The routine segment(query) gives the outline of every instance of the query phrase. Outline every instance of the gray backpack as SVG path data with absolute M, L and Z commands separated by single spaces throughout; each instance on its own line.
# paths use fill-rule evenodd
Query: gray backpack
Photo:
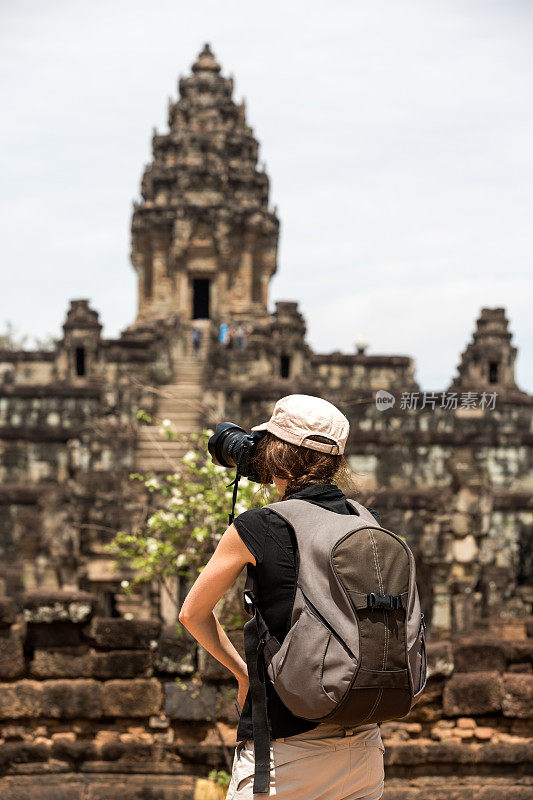
M 251 568 L 243 596 L 246 610 L 255 615 L 244 627 L 245 647 L 249 671 L 255 756 L 254 793 L 269 791 L 270 738 L 266 708 L 265 680 L 269 680 L 285 705 L 295 715 L 318 723 L 326 721 L 349 727 L 399 718 L 406 715 L 423 690 L 426 682 L 425 626 L 415 579 L 415 562 L 412 552 L 403 539 L 382 527 L 368 510 L 356 501 L 347 499 L 356 514 L 338 514 L 302 499 L 290 499 L 265 506 L 283 518 L 294 530 L 298 546 L 297 583 L 289 631 L 281 644 L 271 635 L 257 607 L 257 585 Z

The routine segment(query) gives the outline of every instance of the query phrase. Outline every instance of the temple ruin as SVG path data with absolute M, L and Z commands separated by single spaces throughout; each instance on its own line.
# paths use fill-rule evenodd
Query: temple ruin
M 198 665 L 193 644 L 174 640 L 168 629 L 176 622 L 153 586 L 130 598 L 120 590 L 121 576 L 105 546 L 118 529 L 129 526 L 137 502 L 129 473 L 168 470 L 184 452 L 182 443 L 164 439 L 156 428 L 138 423 L 140 407 L 187 433 L 228 418 L 246 427 L 268 417 L 277 398 L 295 392 L 321 395 L 337 405 L 351 421 L 347 458 L 357 477 L 361 501 L 378 510 L 385 526 L 405 536 L 416 556 L 421 599 L 434 645 L 432 694 L 402 730 L 401 739 L 428 737 L 433 727 L 440 755 L 417 743 L 416 775 L 442 774 L 442 740 L 454 730 L 446 768 L 456 773 L 462 740 L 492 740 L 486 732 L 476 738 L 474 721 L 455 726 L 450 719 L 480 715 L 485 726 L 511 737 L 525 735 L 526 693 L 531 691 L 531 622 L 532 584 L 533 396 L 516 385 L 515 348 L 504 308 L 480 308 L 473 335 L 448 386 L 429 392 L 418 386 L 412 355 L 368 353 L 364 344 L 352 352 L 315 353 L 306 342 L 306 322 L 294 300 L 269 304 L 269 283 L 277 268 L 279 220 L 269 198 L 269 178 L 258 162 L 259 143 L 247 121 L 245 104 L 233 101 L 233 80 L 225 76 L 207 44 L 179 85 L 179 98 L 168 106 L 168 132 L 153 134 L 151 163 L 145 169 L 131 225 L 131 260 L 138 279 L 138 306 L 131 325 L 116 339 L 104 338 L 98 313 L 88 299 L 71 300 L 56 348 L 45 351 L 9 350 L 0 351 L 0 596 L 4 595 L 0 624 L 6 644 L 0 662 L 5 742 L 25 742 L 24 721 L 44 717 L 42 737 L 57 736 L 49 746 L 34 742 L 25 762 L 66 764 L 65 773 L 87 760 L 94 772 L 119 773 L 118 758 L 153 764 L 152 748 L 158 748 L 160 798 L 178 797 L 170 786 L 186 762 L 183 796 L 191 796 L 191 764 L 220 764 L 216 738 L 194 705 L 179 705 L 164 676 L 191 675 Z M 495 737 L 492 748 L 469 763 L 470 774 L 501 774 L 502 793 L 464 795 L 474 798 L 526 798 L 510 789 L 519 751 Z M 422 797 L 407 793 L 408 775 L 399 767 L 408 740 L 391 749 L 390 768 L 398 780 L 395 800 Z M 228 348 L 218 340 L 221 323 L 246 326 L 246 347 Z M 479 703 L 472 698 L 468 682 L 472 666 L 492 681 Z M 210 710 L 222 703 L 222 719 L 231 724 L 226 701 L 214 684 L 204 688 Z M 502 645 L 495 661 L 472 636 L 490 635 Z M 220 671 L 203 654 L 199 668 L 208 681 L 220 679 Z M 0 777 L 4 798 L 24 797 L 19 787 Z M 100 718 L 112 718 L 107 737 L 91 740 Z M 203 332 L 199 354 L 192 353 L 191 334 L 195 326 Z M 128 677 L 140 700 L 137 707 L 120 680 Z M 379 408 L 375 394 L 381 390 L 394 399 Z M 114 797 L 122 797 L 117 777 L 110 782 Z M 74 738 L 63 734 L 80 717 Z M 172 741 L 182 747 L 177 760 Z M 87 747 L 75 750 L 80 737 Z

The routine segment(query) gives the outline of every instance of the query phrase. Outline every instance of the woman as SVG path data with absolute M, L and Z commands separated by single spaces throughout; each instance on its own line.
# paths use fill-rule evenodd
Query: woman
M 270 632 L 281 644 L 289 629 L 293 599 L 296 586 L 296 540 L 290 526 L 269 508 L 258 508 L 241 513 L 224 533 L 213 555 L 191 589 L 183 605 L 179 619 L 204 648 L 234 673 L 238 683 L 238 704 L 241 709 L 230 785 L 226 800 L 253 800 L 254 753 L 251 706 L 247 665 L 230 642 L 212 610 L 248 563 L 254 566 L 260 594 L 260 610 Z M 271 773 L 269 795 L 288 800 L 380 800 L 384 787 L 383 748 L 379 726 L 375 723 L 350 729 L 326 722 L 318 723 L 294 716 L 266 680 L 268 717 L 271 733 Z M 283 499 L 299 498 L 340 514 L 353 513 L 338 483 L 352 489 L 350 471 L 343 454 L 349 430 L 348 420 L 334 405 L 322 399 L 305 395 L 290 395 L 277 401 L 271 420 L 251 429 L 266 431 L 254 454 L 254 469 L 264 487 L 274 482 Z

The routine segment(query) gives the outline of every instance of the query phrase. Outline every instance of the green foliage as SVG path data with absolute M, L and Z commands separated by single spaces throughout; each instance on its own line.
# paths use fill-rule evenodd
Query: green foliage
M 233 487 L 227 486 L 234 477 L 234 471 L 213 464 L 206 445 L 213 431 L 207 430 L 185 437 L 171 430 L 169 420 L 158 423 L 168 439 L 186 439 L 190 447 L 172 474 L 162 475 L 133 473 L 129 478 L 139 483 L 147 494 L 147 510 L 141 524 L 135 530 L 118 532 L 107 548 L 115 554 L 119 563 L 129 566 L 134 572 L 132 580 L 122 582 L 123 591 L 132 593 L 136 585 L 156 580 L 165 586 L 171 576 L 183 576 L 194 580 L 214 551 L 222 535 L 228 526 L 228 516 L 231 506 Z M 266 493 L 246 478 L 241 478 L 235 511 L 236 515 L 250 508 L 257 507 L 269 501 L 272 492 Z M 154 421 L 150 415 L 140 410 L 136 417 L 149 425 Z
M 214 769 L 209 772 L 208 778 L 225 788 L 229 787 L 231 779 L 231 774 L 224 770 L 218 770 Z

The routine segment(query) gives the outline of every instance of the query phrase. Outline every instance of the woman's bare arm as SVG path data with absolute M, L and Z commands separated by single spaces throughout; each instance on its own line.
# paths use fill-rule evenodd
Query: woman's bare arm
M 242 708 L 248 687 L 248 677 L 246 663 L 239 654 L 222 628 L 213 611 L 216 604 L 236 580 L 247 563 L 255 564 L 255 559 L 240 537 L 233 523 L 227 529 L 221 538 L 215 551 L 189 591 L 180 611 L 179 620 L 202 646 L 234 674 L 239 684 L 238 701 Z

